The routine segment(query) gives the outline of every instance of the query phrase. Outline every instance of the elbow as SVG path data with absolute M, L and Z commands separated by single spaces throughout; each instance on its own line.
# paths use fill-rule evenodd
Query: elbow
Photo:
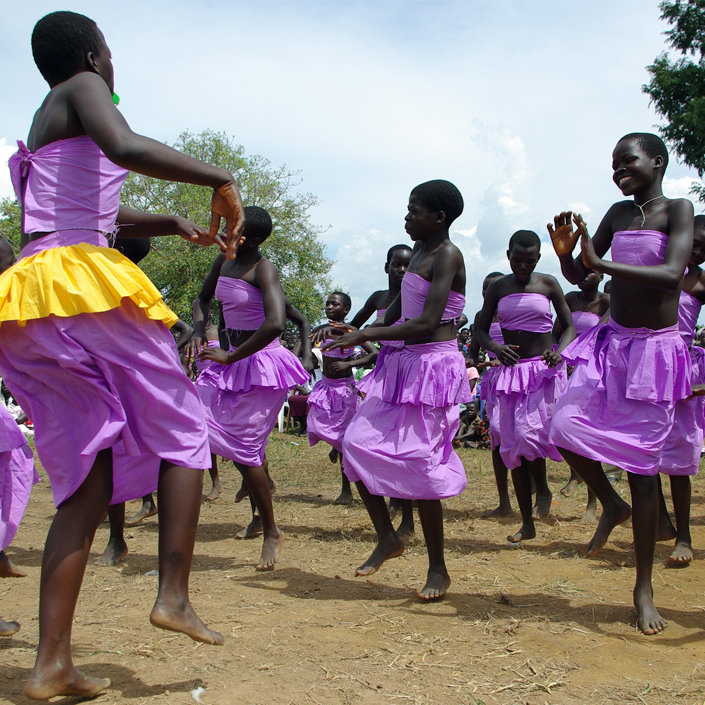
M 681 286 L 683 279 L 683 274 L 677 274 L 669 276 L 664 284 L 664 288 L 669 291 L 675 291 Z

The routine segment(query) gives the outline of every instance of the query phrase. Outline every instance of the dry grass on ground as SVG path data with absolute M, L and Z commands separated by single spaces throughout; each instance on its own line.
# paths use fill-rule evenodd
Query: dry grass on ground
M 701 705 L 705 699 L 705 526 L 705 485 L 697 478 L 693 496 L 693 536 L 697 559 L 685 570 L 665 567 L 670 546 L 658 545 L 654 581 L 657 603 L 670 625 L 664 634 L 649 638 L 635 632 L 631 593 L 634 577 L 630 526 L 617 528 L 605 549 L 593 560 L 581 557 L 591 530 L 580 522 L 586 495 L 582 488 L 569 500 L 557 494 L 567 476 L 566 466 L 550 463 L 549 476 L 555 497 L 551 518 L 538 524 L 538 538 L 517 549 L 508 546 L 505 536 L 519 527 L 517 517 L 496 522 L 479 518 L 496 500 L 489 452 L 460 451 L 470 479 L 465 494 L 445 503 L 447 558 L 453 584 L 445 601 L 421 605 L 414 593 L 423 583 L 427 559 L 422 539 L 411 543 L 403 557 L 390 562 L 369 579 L 354 578 L 354 568 L 371 552 L 373 536 L 364 508 L 358 500 L 347 509 L 331 505 L 340 482 L 322 444 L 311 450 L 303 439 L 274 433 L 269 449 L 270 466 L 277 481 L 276 515 L 288 538 L 276 571 L 260 575 L 254 569 L 261 541 L 233 541 L 233 536 L 249 519 L 247 502 L 232 503 L 239 481 L 231 465 L 222 466 L 225 491 L 216 502 L 203 504 L 192 577 L 193 601 L 203 618 L 227 637 L 224 648 L 209 647 L 150 627 L 147 617 L 155 596 L 157 577 L 145 575 L 157 568 L 157 523 L 151 519 L 128 532 L 129 556 L 115 568 L 89 566 L 76 615 L 73 640 L 75 660 L 89 675 L 110 676 L 114 687 L 95 701 L 139 705 L 150 702 L 193 703 L 191 690 L 203 686 L 203 704 L 338 705 L 358 703 L 509 704 L 635 703 Z M 0 703 L 26 703 L 21 690 L 33 663 L 38 634 L 36 617 L 41 550 L 54 509 L 47 481 L 35 488 L 25 519 L 8 553 L 30 576 L 0 583 L 0 615 L 20 620 L 23 629 L 13 638 L 0 640 Z M 93 558 L 101 553 L 109 534 L 106 523 L 98 529 Z

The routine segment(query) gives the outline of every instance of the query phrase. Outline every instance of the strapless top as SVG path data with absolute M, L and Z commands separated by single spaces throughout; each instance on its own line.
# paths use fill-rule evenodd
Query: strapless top
M 552 318 L 549 298 L 542 293 L 514 293 L 503 297 L 499 300 L 497 309 L 500 327 L 504 330 L 519 330 L 540 333 L 546 333 L 552 331 Z
M 700 312 L 702 306 L 699 301 L 688 292 L 681 290 L 678 311 L 678 329 L 687 346 L 691 348 L 693 341 L 697 322 Z
M 619 263 L 638 266 L 652 266 L 663 264 L 668 240 L 667 235 L 658 231 L 646 230 L 633 230 L 614 232 L 611 246 L 612 260 Z
M 430 283 L 418 274 L 407 271 L 402 280 L 401 291 L 402 319 L 409 320 L 417 317 L 422 314 L 427 294 L 430 288 Z M 440 324 L 452 321 L 457 322 L 462 314 L 465 304 L 465 296 L 454 291 L 450 291 Z
M 595 326 L 599 323 L 601 317 L 596 313 L 580 311 L 575 311 L 571 313 L 577 336 L 580 335 L 584 332 Z
M 492 340 L 500 345 L 504 345 L 504 340 L 500 323 L 498 322 L 492 322 L 489 332 L 490 337 Z M 496 359 L 496 355 L 490 351 L 487 352 L 488 357 L 492 359 Z
M 256 330 L 261 326 L 265 319 L 262 294 L 258 288 L 242 280 L 230 277 L 220 276 L 216 286 L 215 296 L 221 302 L 226 328 L 235 331 L 251 331 Z

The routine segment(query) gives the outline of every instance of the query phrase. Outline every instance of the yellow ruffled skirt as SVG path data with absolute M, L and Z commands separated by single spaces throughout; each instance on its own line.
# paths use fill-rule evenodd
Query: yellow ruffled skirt
M 70 317 L 82 313 L 100 313 L 120 307 L 123 298 L 128 297 L 145 312 L 148 318 L 164 322 L 169 328 L 179 319 L 164 302 L 160 293 L 146 275 L 133 263 L 117 250 L 83 243 L 50 248 L 20 260 L 0 276 L 0 324 L 4 321 L 16 321 L 22 327 L 27 321 L 51 316 Z

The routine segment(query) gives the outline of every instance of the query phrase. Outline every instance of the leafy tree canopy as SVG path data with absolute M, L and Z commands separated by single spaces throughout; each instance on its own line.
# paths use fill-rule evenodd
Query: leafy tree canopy
M 325 255 L 325 247 L 319 236 L 323 230 L 310 222 L 309 210 L 317 204 L 317 198 L 309 193 L 298 193 L 293 190 L 298 184 L 298 173 L 285 166 L 273 167 L 267 159 L 257 155 L 247 156 L 243 147 L 235 144 L 225 133 L 207 130 L 197 135 L 187 132 L 182 133 L 173 147 L 189 155 L 228 170 L 233 174 L 241 190 L 244 204 L 261 206 L 271 214 L 274 226 L 273 233 L 262 246 L 263 254 L 278 267 L 285 295 L 314 323 L 324 316 L 325 294 L 332 289 L 329 274 L 333 263 Z M 191 305 L 218 252 L 215 247 L 204 248 L 174 236 L 152 239 L 152 250 L 140 265 L 162 293 L 169 306 L 183 319 L 191 321 Z M 163 181 L 131 172 L 122 190 L 122 205 L 145 212 L 180 215 L 206 227 L 210 221 L 211 190 L 201 186 Z M 21 213 L 19 205 L 15 199 L 2 199 L 0 203 L 0 231 L 19 252 L 21 229 Z
M 705 170 L 705 0 L 666 0 L 660 4 L 661 16 L 672 28 L 665 32 L 668 45 L 683 56 L 673 60 L 664 51 L 647 69 L 651 77 L 650 83 L 643 86 L 644 92 L 649 95 L 657 113 L 666 119 L 666 124 L 658 128 L 662 136 L 686 164 L 696 169 L 701 179 Z M 705 187 L 695 186 L 692 191 L 701 201 L 705 201 Z

